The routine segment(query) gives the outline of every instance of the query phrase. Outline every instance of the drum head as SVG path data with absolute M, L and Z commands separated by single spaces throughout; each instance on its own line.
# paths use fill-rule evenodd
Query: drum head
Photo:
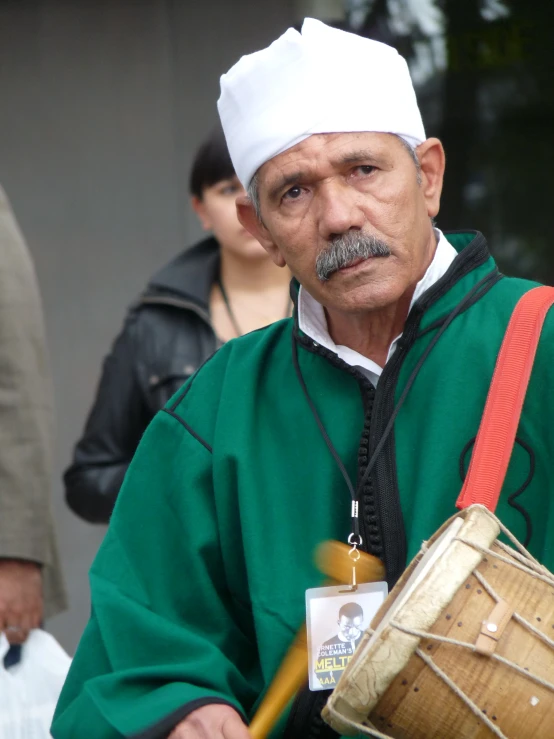
M 404 584 L 404 578 L 399 582 L 401 588 L 396 597 L 391 603 L 381 619 L 368 643 L 370 644 L 377 640 L 383 630 L 395 616 L 415 590 L 423 581 L 427 574 L 443 554 L 452 541 L 456 537 L 462 526 L 464 521 L 463 517 L 458 516 L 449 522 L 445 529 L 437 534 L 437 538 L 431 542 L 427 549 L 422 549 L 420 553 L 421 557 L 414 562 L 415 567 L 411 567 L 405 572 L 408 576 Z M 374 619 L 374 624 L 380 616 L 379 612 Z

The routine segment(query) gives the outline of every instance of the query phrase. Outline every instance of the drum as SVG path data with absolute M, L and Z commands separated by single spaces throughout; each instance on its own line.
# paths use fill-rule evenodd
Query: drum
M 347 736 L 362 734 L 389 739 L 553 739 L 554 727 L 554 577 L 523 548 L 490 511 L 475 504 L 451 518 L 419 552 L 380 609 L 328 701 L 322 716 L 336 731 Z M 512 547 L 498 539 L 502 530 Z

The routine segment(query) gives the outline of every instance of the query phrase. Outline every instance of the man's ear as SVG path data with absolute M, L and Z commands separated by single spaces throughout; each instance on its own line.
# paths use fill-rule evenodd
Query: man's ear
M 237 196 L 236 202 L 237 216 L 240 223 L 250 234 L 255 237 L 268 253 L 276 265 L 282 267 L 287 265 L 279 249 L 273 240 L 270 233 L 258 216 L 250 199 L 246 194 Z
M 208 231 L 212 231 L 212 224 L 210 219 L 207 213 L 205 205 L 203 201 L 195 195 L 191 197 L 191 205 L 201 223 L 203 230 Z
M 433 218 L 438 214 L 440 207 L 440 200 L 443 184 L 443 180 L 445 168 L 445 154 L 442 144 L 438 138 L 429 138 L 416 148 L 416 153 L 420 162 L 422 183 L 421 184 L 422 191 L 426 202 L 428 215 Z

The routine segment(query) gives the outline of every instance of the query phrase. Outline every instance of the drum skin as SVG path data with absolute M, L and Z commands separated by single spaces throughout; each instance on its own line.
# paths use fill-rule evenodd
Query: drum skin
M 372 623 L 374 630 L 388 617 L 389 621 L 376 640 L 367 634 L 324 709 L 324 718 L 340 733 L 353 736 L 362 732 L 371 736 L 370 725 L 383 735 L 396 739 L 491 739 L 496 736 L 511 739 L 552 739 L 554 735 L 554 613 L 554 578 L 543 568 L 533 563 L 534 570 L 521 569 L 499 559 L 496 554 L 518 564 L 521 560 L 502 549 L 489 525 L 494 518 L 478 505 L 458 514 L 466 519 L 458 536 L 463 539 L 470 524 L 469 540 L 481 528 L 487 531 L 478 546 L 490 551 L 463 551 L 466 545 L 456 540 L 426 575 L 422 584 L 400 605 L 408 580 L 426 552 L 420 552 L 391 593 Z M 496 604 L 495 597 L 500 597 L 514 612 L 495 644 L 494 654 L 509 661 L 511 665 L 475 651 L 474 646 Z M 434 604 L 435 588 L 449 590 L 449 569 L 455 582 L 455 593 L 443 593 Z M 422 638 L 396 628 L 395 624 L 427 633 L 430 637 Z M 449 678 L 451 686 L 418 654 L 418 650 Z M 466 645 L 438 642 L 432 636 L 449 638 Z M 433 544 L 448 525 L 448 521 L 428 544 Z M 537 677 L 550 684 L 550 688 L 536 682 Z

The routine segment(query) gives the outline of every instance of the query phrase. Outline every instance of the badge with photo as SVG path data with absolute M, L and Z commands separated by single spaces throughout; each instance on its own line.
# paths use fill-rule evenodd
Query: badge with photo
M 309 669 L 309 686 L 312 691 L 331 689 L 335 687 L 342 673 L 351 659 L 373 617 L 387 596 L 388 590 L 386 582 L 359 584 L 355 590 L 344 586 L 314 588 L 306 591 L 306 602 Z

